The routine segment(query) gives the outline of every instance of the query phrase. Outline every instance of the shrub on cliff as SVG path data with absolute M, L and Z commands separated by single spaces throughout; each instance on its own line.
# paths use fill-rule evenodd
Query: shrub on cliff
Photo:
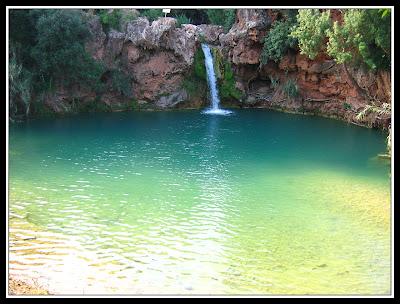
M 131 78 L 119 69 L 116 69 L 111 71 L 111 82 L 112 88 L 121 94 L 125 96 L 131 96 L 131 92 L 132 88 L 131 83 Z
M 31 52 L 31 56 L 36 65 L 34 72 L 36 75 L 36 83 L 39 90 L 51 90 L 56 82 L 66 86 L 78 83 L 90 86 L 95 84 L 99 80 L 102 70 L 100 66 L 94 61 L 86 51 L 84 45 L 85 41 L 90 37 L 90 33 L 85 23 L 79 10 L 37 10 L 40 12 L 33 12 L 39 15 L 35 25 L 37 33 L 36 42 Z
M 233 98 L 237 100 L 240 100 L 242 96 L 242 92 L 238 90 L 235 86 L 235 81 L 233 71 L 230 62 L 226 61 L 225 60 L 222 78 L 222 82 L 220 88 L 220 92 L 221 98 Z
M 314 59 L 320 52 L 325 52 L 333 58 L 338 63 L 348 63 L 354 65 L 364 64 L 371 69 L 390 69 L 391 35 L 391 25 L 390 10 L 384 9 L 351 9 L 343 10 L 343 22 L 334 21 L 333 25 L 330 16 L 330 11 L 321 12 L 317 9 L 300 9 L 297 17 L 298 25 L 293 28 L 290 36 L 298 39 L 301 54 L 307 55 L 310 59 Z
M 202 52 L 201 48 L 198 48 L 195 54 L 194 59 L 194 75 L 198 78 L 202 80 L 207 80 L 205 63 L 205 59 L 203 51 Z
M 289 48 L 294 48 L 297 44 L 297 40 L 289 35 L 293 26 L 296 24 L 296 19 L 290 17 L 285 20 L 275 22 L 270 30 L 264 39 L 263 49 L 260 58 L 260 65 L 267 64 L 268 60 L 272 60 L 276 62 L 279 62 L 287 52 Z
M 102 66 L 96 63 L 85 50 L 84 43 L 91 36 L 87 25 L 80 10 L 46 9 L 35 9 L 33 10 L 10 10 L 10 80 L 10 104 L 11 114 L 22 114 L 23 109 L 28 115 L 30 106 L 33 102 L 33 96 L 39 100 L 42 93 L 50 91 L 59 86 L 67 87 L 74 84 L 96 88 L 100 81 L 100 76 L 103 72 Z
M 307 55 L 310 59 L 314 59 L 322 50 L 325 46 L 326 32 L 331 26 L 330 11 L 321 12 L 317 9 L 299 9 L 297 17 L 298 24 L 294 26 L 290 34 L 290 36 L 297 39 L 301 54 Z
M 344 22 L 340 24 L 336 21 L 331 29 L 326 32 L 329 39 L 327 46 L 327 53 L 334 58 L 337 63 L 348 63 L 357 64 L 364 63 L 371 69 L 390 69 L 391 35 L 391 30 L 390 9 L 388 13 L 384 14 L 377 9 L 350 9 L 345 11 L 343 18 Z
M 102 25 L 104 32 L 108 33 L 110 29 L 120 30 L 121 15 L 121 11 L 118 9 L 114 9 L 111 11 L 107 9 L 100 9 L 99 12 L 100 21 Z
M 296 97 L 299 95 L 299 91 L 298 86 L 295 80 L 291 79 L 288 79 L 282 88 L 285 93 L 287 97 L 292 98 Z

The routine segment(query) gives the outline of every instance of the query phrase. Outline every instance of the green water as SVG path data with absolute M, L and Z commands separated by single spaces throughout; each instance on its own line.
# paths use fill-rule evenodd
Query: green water
M 367 129 L 332 120 L 258 110 L 236 110 L 233 116 L 202 115 L 198 111 L 90 114 L 58 119 L 38 120 L 10 126 L 9 147 L 9 272 L 16 276 L 34 278 L 54 293 L 69 294 L 187 294 L 390 294 L 390 167 L 374 157 L 385 150 L 385 135 L 379 131 Z

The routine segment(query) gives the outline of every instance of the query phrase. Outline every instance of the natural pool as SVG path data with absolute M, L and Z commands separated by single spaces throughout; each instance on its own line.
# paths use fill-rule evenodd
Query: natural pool
M 52 292 L 64 294 L 287 294 L 389 294 L 391 281 L 390 198 L 390 167 L 374 157 L 385 150 L 385 135 L 379 131 L 367 129 L 328 119 L 258 110 L 236 110 L 232 116 L 203 115 L 198 111 L 89 114 L 57 119 L 44 119 L 10 126 L 9 151 L 9 273 L 16 276 L 36 278 Z

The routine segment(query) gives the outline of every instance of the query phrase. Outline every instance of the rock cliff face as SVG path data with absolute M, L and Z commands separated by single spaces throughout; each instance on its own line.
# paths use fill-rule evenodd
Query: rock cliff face
M 233 63 L 236 80 L 236 87 L 245 94 L 241 105 L 246 107 L 253 106 L 273 108 L 296 112 L 316 114 L 324 116 L 334 117 L 357 123 L 356 114 L 372 101 L 376 104 L 390 103 L 391 97 L 391 88 L 390 73 L 383 71 L 375 72 L 347 67 L 343 64 L 339 65 L 326 55 L 321 55 L 312 60 L 292 49 L 278 64 L 271 61 L 260 68 L 260 57 L 263 41 L 276 17 L 276 13 L 272 10 L 252 10 L 238 10 L 236 23 L 227 34 L 220 36 L 220 43 L 224 52 L 225 58 Z M 297 85 L 299 96 L 291 98 L 286 96 L 282 87 L 290 80 Z M 382 120 L 376 121 L 372 116 L 367 123 L 381 126 L 388 123 Z M 332 14 L 336 21 L 341 18 L 340 14 L 336 11 Z
M 204 101 L 194 101 L 183 87 L 183 82 L 193 69 L 195 54 L 203 41 L 220 50 L 223 58 L 232 64 L 236 86 L 243 94 L 241 100 L 222 100 L 223 103 L 245 107 L 263 107 L 335 117 L 353 122 L 357 113 L 372 101 L 376 103 L 391 102 L 391 81 L 389 72 L 373 72 L 339 65 L 325 55 L 321 55 L 312 60 L 292 49 L 278 64 L 272 61 L 260 67 L 260 57 L 264 39 L 278 15 L 277 10 L 255 9 L 238 9 L 236 21 L 227 34 L 221 26 L 188 24 L 177 27 L 175 18 L 161 18 L 151 23 L 145 18 L 138 17 L 135 21 L 124 23 L 123 32 L 112 30 L 107 34 L 104 33 L 98 16 L 88 15 L 88 22 L 92 37 L 86 46 L 87 51 L 97 60 L 103 63 L 107 70 L 103 77 L 107 83 L 110 71 L 118 69 L 130 77 L 132 89 L 128 94 L 123 95 L 110 87 L 100 97 L 79 87 L 74 88 L 73 92 L 61 88 L 46 98 L 46 102 L 54 111 L 61 112 L 68 111 L 74 99 L 84 103 L 97 97 L 97 101 L 108 105 L 130 103 L 133 99 L 137 104 L 160 109 L 189 107 L 204 105 Z M 298 86 L 298 96 L 289 98 L 283 89 L 289 80 Z M 342 17 L 336 10 L 332 15 L 337 21 Z
M 148 105 L 152 107 L 164 109 L 173 107 L 189 98 L 188 94 L 182 87 L 182 82 L 192 67 L 195 53 L 200 44 L 199 39 L 200 35 L 207 41 L 211 43 L 217 41 L 222 28 L 218 26 L 204 25 L 198 27 L 190 24 L 183 25 L 177 29 L 175 18 L 161 18 L 151 23 L 145 18 L 138 18 L 134 21 L 124 24 L 125 32 L 119 32 L 112 29 L 108 34 L 104 33 L 98 16 L 88 15 L 88 23 L 92 38 L 86 45 L 87 52 L 96 60 L 102 63 L 107 69 L 102 78 L 105 83 L 109 83 L 112 70 L 120 70 L 131 79 L 132 90 L 129 94 L 123 95 L 114 90 L 110 85 L 100 97 L 92 92 L 87 92 L 77 87 L 67 91 L 61 86 L 53 93 L 46 97 L 46 105 L 56 112 L 69 112 L 73 105 L 73 100 L 79 99 L 82 104 L 97 97 L 97 102 L 103 103 L 110 106 L 125 104 L 133 100 L 140 105 Z
M 127 23 L 125 33 L 111 31 L 105 39 L 98 25 L 93 26 L 93 36 L 98 38 L 94 39 L 92 44 L 88 44 L 87 49 L 93 57 L 105 63 L 109 69 L 120 68 L 132 78 L 132 90 L 131 94 L 134 99 L 146 102 L 154 102 L 154 106 L 161 105 L 162 108 L 167 107 L 165 95 L 180 96 L 185 96 L 185 93 L 179 94 L 184 76 L 190 68 L 193 62 L 194 53 L 196 49 L 196 28 L 189 25 L 176 29 L 176 20 L 172 18 L 162 18 L 151 23 L 146 18 L 139 18 L 133 22 Z M 95 18 L 92 23 L 99 23 Z

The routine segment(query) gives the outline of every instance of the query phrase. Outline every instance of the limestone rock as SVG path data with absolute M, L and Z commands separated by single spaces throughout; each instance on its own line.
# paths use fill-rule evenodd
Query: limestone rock
M 162 96 L 155 102 L 155 106 L 159 108 L 171 108 L 176 107 L 177 104 L 183 101 L 187 100 L 188 96 L 187 92 L 183 89 L 180 90 L 171 94 L 167 96 Z
M 127 8 L 122 8 L 124 9 L 120 9 L 121 13 L 120 22 L 120 28 L 122 32 L 125 32 L 127 28 L 127 24 L 132 21 L 138 18 L 140 14 L 138 10 L 137 9 Z
M 267 14 L 266 10 L 258 9 L 239 9 L 237 12 L 237 21 L 231 28 L 227 34 L 221 34 L 219 40 L 222 47 L 224 48 L 228 58 L 235 64 L 258 64 L 262 48 L 262 40 L 265 35 L 266 29 L 271 23 L 269 16 Z
M 203 24 L 198 26 L 197 26 L 199 30 L 199 34 L 203 37 L 205 42 L 211 44 L 218 42 L 219 37 L 224 31 L 223 27 L 222 26 L 214 25 Z
M 85 46 L 87 52 L 92 55 L 93 58 L 97 60 L 101 60 L 103 58 L 104 52 L 104 43 L 106 39 L 106 35 L 103 31 L 102 26 L 100 22 L 100 18 L 99 17 L 95 15 L 87 14 L 86 17 L 88 20 L 87 22 L 89 30 L 91 34 L 91 38 Z

